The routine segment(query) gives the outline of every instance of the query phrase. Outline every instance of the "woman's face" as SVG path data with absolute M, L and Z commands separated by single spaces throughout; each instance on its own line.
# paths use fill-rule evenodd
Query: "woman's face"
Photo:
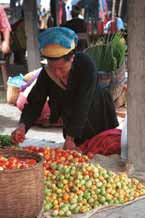
M 72 57 L 68 60 L 64 60 L 63 58 L 55 61 L 52 61 L 48 60 L 48 67 L 51 73 L 52 73 L 59 79 L 64 79 L 68 76 L 72 66 L 72 63 L 74 59 L 74 55 L 72 55 Z

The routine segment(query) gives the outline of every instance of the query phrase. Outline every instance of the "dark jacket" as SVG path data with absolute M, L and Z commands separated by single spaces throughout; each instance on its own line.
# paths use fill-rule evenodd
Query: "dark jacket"
M 105 89 L 100 88 L 97 82 L 97 78 L 96 69 L 93 63 L 90 58 L 86 55 L 82 53 L 76 55 L 69 77 L 68 85 L 65 91 L 57 85 L 47 74 L 43 68 L 42 72 L 41 72 L 35 85 L 30 93 L 28 97 L 28 104 L 25 104 L 21 117 L 20 121 L 26 124 L 27 131 L 31 127 L 40 114 L 48 95 L 49 97 L 49 105 L 51 110 L 51 114 L 50 121 L 55 123 L 60 116 L 63 120 L 64 128 L 63 127 L 64 137 L 66 134 L 75 138 L 75 142 L 79 144 L 90 138 L 98 133 L 102 132 L 102 131 L 116 127 L 118 123 L 113 102 L 109 92 Z
M 76 49 L 78 50 L 76 51 L 82 51 L 87 48 L 88 48 L 89 42 L 89 40 L 87 32 L 87 24 L 85 20 L 83 19 L 77 18 L 73 18 L 73 19 L 68 21 L 63 25 L 62 26 L 66 27 L 71 29 L 78 34 L 78 44 Z M 81 38 L 79 35 L 80 32 L 82 34 L 83 32 L 85 37 Z

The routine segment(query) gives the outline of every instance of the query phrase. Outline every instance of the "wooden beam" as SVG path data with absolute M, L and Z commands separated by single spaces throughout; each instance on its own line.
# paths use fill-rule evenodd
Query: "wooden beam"
M 37 41 L 38 35 L 37 18 L 37 13 L 36 0 L 24 0 L 23 6 L 24 10 L 25 27 L 27 42 L 27 54 L 28 70 L 29 72 L 35 69 L 40 67 L 40 56 L 38 40 Z
M 127 2 L 128 6 L 128 70 L 129 74 L 128 85 L 128 160 L 133 163 L 134 166 L 137 171 L 145 171 L 145 27 L 144 23 L 145 17 L 145 0 L 137 1 L 139 0 L 132 0 Z

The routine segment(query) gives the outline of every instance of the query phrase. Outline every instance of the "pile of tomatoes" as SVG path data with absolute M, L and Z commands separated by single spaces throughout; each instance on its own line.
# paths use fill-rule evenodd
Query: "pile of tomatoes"
M 117 205 L 126 203 L 135 199 L 140 196 L 145 195 L 145 186 L 136 179 L 132 178 L 128 178 L 127 174 L 125 173 L 116 174 L 103 168 L 98 164 L 95 165 L 89 162 L 90 158 L 75 151 L 69 150 L 64 150 L 61 148 L 57 148 L 53 149 L 48 147 L 40 147 L 30 146 L 23 149 L 31 151 L 38 153 L 44 157 L 45 186 L 44 192 L 45 194 L 44 207 L 44 211 L 47 212 L 51 209 L 51 215 L 54 217 L 58 216 L 67 217 L 72 215 L 70 214 L 80 213 L 84 213 L 96 208 L 107 206 Z
M 78 164 L 84 163 L 89 161 L 90 159 L 88 156 L 84 155 L 81 154 L 76 151 L 72 150 L 65 150 L 62 148 L 57 148 L 41 147 L 32 146 L 28 146 L 23 148 L 23 149 L 29 151 L 36 152 L 44 157 L 44 162 L 43 167 L 44 165 L 44 172 L 46 177 L 49 173 L 53 173 L 54 171 L 54 169 L 52 167 L 52 163 L 57 164 L 62 164 L 66 166 L 69 166 L 73 164 L 73 163 Z
M 1 170 L 12 169 L 23 169 L 33 166 L 37 163 L 37 161 L 33 159 L 22 159 L 14 157 L 6 157 L 2 155 L 0 155 L 0 170 L 3 171 Z
M 61 164 L 54 164 L 53 162 L 52 167 L 55 172 L 52 174 L 51 172 L 45 179 L 45 194 L 44 209 L 46 212 L 52 209 L 52 216 L 61 216 L 66 217 L 76 213 L 83 213 L 91 211 L 92 209 L 99 208 L 106 206 L 113 206 L 123 204 L 133 200 L 140 196 L 145 195 L 145 186 L 136 179 L 131 179 L 124 173 L 118 174 L 108 171 L 97 164 L 96 166 L 90 163 L 84 163 L 80 165 L 74 164 L 70 166 L 66 166 Z

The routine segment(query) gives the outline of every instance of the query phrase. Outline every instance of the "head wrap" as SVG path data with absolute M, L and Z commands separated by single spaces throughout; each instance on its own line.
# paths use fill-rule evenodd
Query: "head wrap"
M 39 41 L 41 54 L 49 58 L 58 58 L 64 56 L 68 54 L 73 50 L 74 50 L 78 42 L 78 38 L 75 32 L 72 30 L 68 28 L 64 27 L 51 27 L 41 33 L 40 34 L 38 39 Z

